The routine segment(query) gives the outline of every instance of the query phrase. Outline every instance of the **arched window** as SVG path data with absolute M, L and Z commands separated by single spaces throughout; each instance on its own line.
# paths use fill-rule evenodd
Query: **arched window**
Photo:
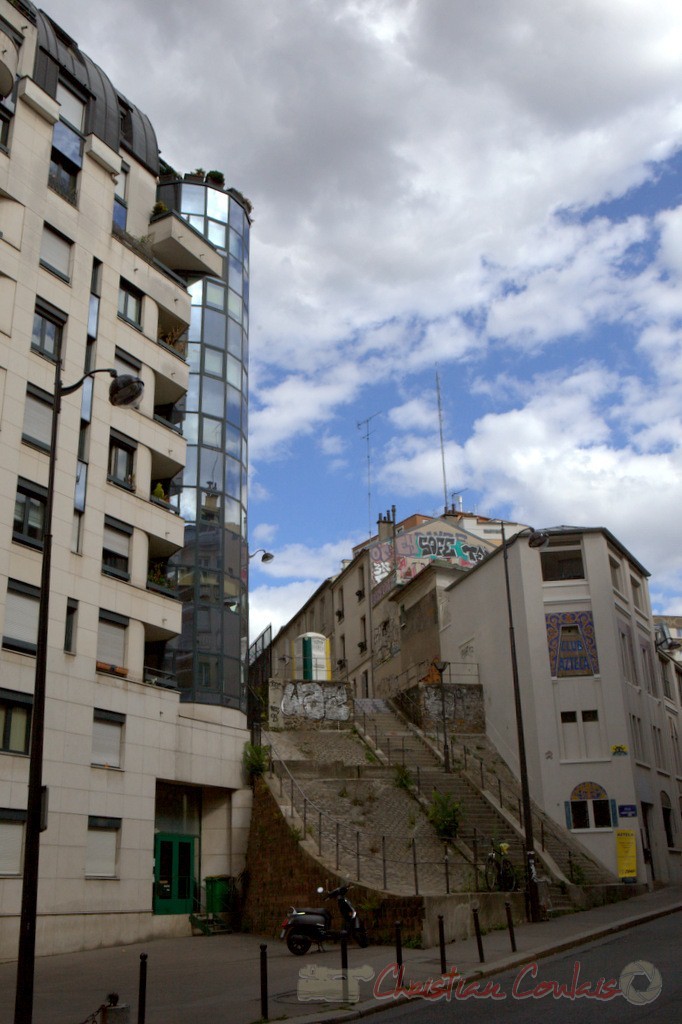
M 586 781 L 576 786 L 571 793 L 569 800 L 565 802 L 566 821 L 568 829 L 577 830 L 612 828 L 617 824 L 617 812 L 614 800 L 610 800 L 604 788 L 597 783 Z

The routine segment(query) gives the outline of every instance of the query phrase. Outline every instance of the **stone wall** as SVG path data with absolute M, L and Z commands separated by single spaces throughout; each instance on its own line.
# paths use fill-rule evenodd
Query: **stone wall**
M 317 885 L 333 888 L 346 881 L 313 857 L 289 826 L 266 782 L 261 778 L 255 785 L 250 835 L 248 847 L 243 916 L 243 930 L 278 939 L 282 922 L 290 905 L 318 906 Z M 424 920 L 424 901 L 422 897 L 398 897 L 371 890 L 361 885 L 354 885 L 350 895 L 354 906 L 358 909 L 372 943 L 390 943 L 394 941 L 396 921 L 401 920 L 403 940 L 421 940 Z M 342 926 L 334 904 L 335 928 Z
M 353 716 L 353 700 L 350 688 L 346 683 L 300 680 L 287 682 L 271 679 L 269 683 L 268 710 L 268 728 L 278 729 L 327 728 L 331 725 L 351 728 Z
M 445 715 L 450 731 L 459 734 L 485 734 L 485 714 L 483 689 L 480 683 L 446 683 L 442 696 L 440 685 L 432 686 L 416 686 L 395 695 L 394 702 L 400 709 L 414 724 L 428 732 L 434 731 L 438 727 L 442 732 L 443 716 L 443 695 L 445 706 Z

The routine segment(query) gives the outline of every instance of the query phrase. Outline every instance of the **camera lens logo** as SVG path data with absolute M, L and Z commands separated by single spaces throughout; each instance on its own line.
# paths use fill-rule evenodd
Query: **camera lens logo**
M 662 990 L 662 977 L 657 968 L 649 962 L 640 960 L 628 964 L 621 973 L 619 983 L 623 996 L 633 1005 L 643 1005 L 653 1002 L 660 994 Z M 636 979 L 645 979 L 647 983 L 646 987 L 635 986 Z

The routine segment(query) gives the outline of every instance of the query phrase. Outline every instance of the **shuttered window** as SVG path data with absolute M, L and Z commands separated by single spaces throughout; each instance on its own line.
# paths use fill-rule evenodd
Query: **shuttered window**
M 21 875 L 24 831 L 24 824 L 26 816 L 24 811 L 0 808 L 0 875 Z
M 31 654 L 36 652 L 40 593 L 39 589 L 14 580 L 9 580 L 8 584 L 3 637 L 3 647 Z
M 103 540 L 103 571 L 126 579 L 130 579 L 129 568 L 130 540 L 133 528 L 110 517 L 105 517 Z
M 117 713 L 95 709 L 93 715 L 93 737 L 91 763 L 95 765 L 116 768 L 120 768 L 122 764 L 122 744 L 125 716 Z
M 85 873 L 87 877 L 117 877 L 117 858 L 118 840 L 122 819 L 105 818 L 89 816 L 88 825 Z
M 121 616 L 116 616 L 112 613 L 100 613 L 97 649 L 97 661 L 113 667 L 120 667 L 125 665 L 125 645 L 127 624 L 128 620 Z
M 48 225 L 44 224 L 41 242 L 40 261 L 41 265 L 68 281 L 70 280 L 70 273 L 72 242 Z
M 24 412 L 24 417 L 22 433 L 22 440 L 49 452 L 51 440 L 51 434 L 53 410 L 53 403 L 52 396 L 33 386 L 28 384 Z

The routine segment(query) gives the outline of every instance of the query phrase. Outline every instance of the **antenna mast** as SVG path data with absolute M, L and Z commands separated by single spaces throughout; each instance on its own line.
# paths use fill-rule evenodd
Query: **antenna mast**
M 367 489 L 368 511 L 368 537 L 372 536 L 371 494 L 371 458 L 370 435 L 371 434 L 370 425 L 371 420 L 381 414 L 378 412 L 373 414 L 366 419 L 357 423 L 357 428 L 360 429 L 365 426 L 366 432 L 363 436 L 366 441 L 367 447 Z
M 446 513 L 448 509 L 448 496 L 446 479 L 445 456 L 443 430 L 443 419 L 441 397 L 440 383 L 438 370 L 436 370 L 436 381 L 437 399 L 439 424 L 443 485 L 443 491 L 444 499 L 443 509 Z

